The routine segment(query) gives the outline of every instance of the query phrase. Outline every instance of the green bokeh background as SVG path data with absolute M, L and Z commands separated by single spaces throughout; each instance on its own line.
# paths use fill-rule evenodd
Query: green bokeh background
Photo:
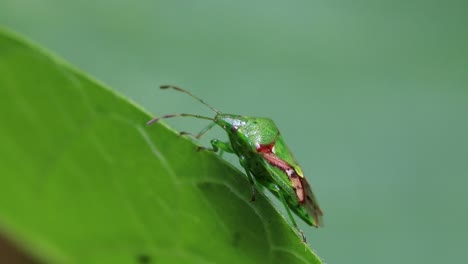
M 273 117 L 314 188 L 325 213 L 325 228 L 317 230 L 302 225 L 310 244 L 327 263 L 459 263 L 465 258 L 468 215 L 467 195 L 468 173 L 468 1 L 226 1 L 115 1 L 1 0 L 0 5 L 0 24 L 19 32 L 69 61 L 84 71 L 96 77 L 156 114 L 179 112 L 211 113 L 185 95 L 157 90 L 157 85 L 169 83 L 186 87 L 225 112 Z M 191 120 L 172 120 L 170 124 L 179 130 L 199 131 L 206 123 Z M 212 131 L 202 143 L 213 137 L 225 138 L 221 131 Z

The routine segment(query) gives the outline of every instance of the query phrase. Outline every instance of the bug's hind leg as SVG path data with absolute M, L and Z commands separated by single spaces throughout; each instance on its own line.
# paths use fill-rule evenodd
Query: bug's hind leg
M 256 189 L 255 182 L 251 173 L 250 172 L 246 159 L 244 156 L 240 156 L 239 159 L 241 165 L 244 169 L 248 177 L 248 179 L 251 185 L 252 195 L 251 200 L 252 202 L 255 201 L 256 197 Z
M 278 197 L 284 206 L 287 212 L 289 218 L 292 224 L 301 237 L 302 238 L 302 242 L 306 244 L 307 242 L 306 238 L 304 234 L 301 229 L 300 230 L 292 214 L 289 206 L 280 188 L 275 184 L 271 184 L 267 186 L 268 189 L 277 194 Z

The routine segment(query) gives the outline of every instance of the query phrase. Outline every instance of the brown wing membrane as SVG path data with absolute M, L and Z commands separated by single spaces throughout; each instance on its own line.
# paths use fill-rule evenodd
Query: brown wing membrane
M 323 221 L 322 219 L 323 213 L 317 202 L 316 198 L 314 196 L 310 186 L 305 178 L 300 178 L 305 193 L 306 199 L 304 206 L 309 214 L 313 217 L 315 223 L 314 227 L 323 226 Z

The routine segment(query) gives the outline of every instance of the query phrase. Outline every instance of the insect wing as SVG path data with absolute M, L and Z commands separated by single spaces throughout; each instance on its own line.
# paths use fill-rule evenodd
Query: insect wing
M 272 179 L 280 188 L 288 193 L 290 204 L 293 200 L 297 201 L 289 206 L 296 212 L 297 215 L 310 224 L 316 227 L 323 225 L 322 220 L 322 212 L 312 191 L 310 186 L 305 177 L 299 175 L 293 166 L 279 157 L 273 152 L 259 154 L 264 158 L 266 168 L 270 172 Z M 303 207 L 307 213 L 308 217 L 303 214 L 301 209 L 297 208 L 298 206 Z M 287 176 L 287 183 L 285 184 L 285 176 Z M 291 200 L 294 196 L 295 199 Z
M 323 214 L 322 210 L 321 210 L 308 182 L 306 178 L 304 177 L 305 178 L 301 178 L 301 180 L 303 188 L 305 195 L 305 201 L 303 205 L 306 209 L 309 215 L 313 218 L 315 227 L 322 226 L 323 226 L 323 222 L 322 218 Z

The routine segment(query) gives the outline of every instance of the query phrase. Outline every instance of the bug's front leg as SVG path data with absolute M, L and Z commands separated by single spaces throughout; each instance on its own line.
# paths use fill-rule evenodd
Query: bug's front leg
M 240 156 L 239 159 L 241 165 L 244 169 L 248 177 L 248 179 L 251 185 L 252 193 L 251 202 L 255 201 L 256 195 L 256 193 L 255 182 L 251 173 L 250 172 L 247 162 L 246 158 L 244 156 Z
M 216 139 L 212 139 L 210 142 L 212 146 L 212 149 L 199 146 L 197 149 L 197 151 L 204 150 L 216 152 L 218 152 L 219 149 L 220 151 L 220 155 L 222 155 L 222 152 L 234 153 L 234 151 L 232 148 L 230 143 L 228 142 L 223 142 Z

